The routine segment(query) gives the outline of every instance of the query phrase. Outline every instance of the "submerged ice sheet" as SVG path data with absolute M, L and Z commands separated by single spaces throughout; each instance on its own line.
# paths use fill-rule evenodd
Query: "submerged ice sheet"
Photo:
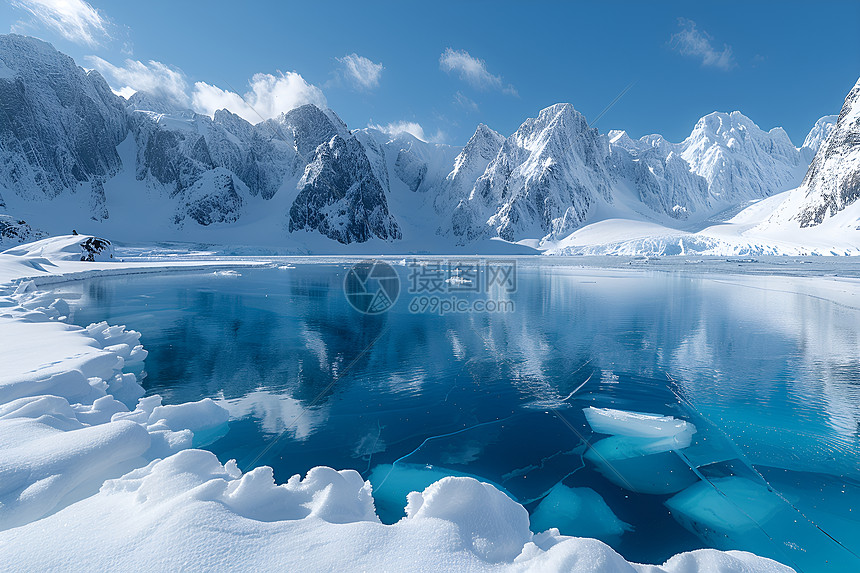
M 543 498 L 531 515 L 531 530 L 539 532 L 555 527 L 563 534 L 580 537 L 593 537 L 609 543 L 617 540 L 626 532 L 634 530 L 631 526 L 619 519 L 599 494 L 589 488 L 570 488 L 560 483 L 551 489 L 547 496 Z

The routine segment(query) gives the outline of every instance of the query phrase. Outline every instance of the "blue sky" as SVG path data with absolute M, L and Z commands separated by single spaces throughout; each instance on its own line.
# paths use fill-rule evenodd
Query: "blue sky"
M 113 87 L 155 90 L 203 112 L 225 106 L 254 122 L 305 101 L 328 104 L 354 129 L 371 124 L 418 133 L 425 139 L 463 145 L 480 121 L 508 136 L 526 119 L 554 102 L 570 102 L 592 122 L 629 85 L 629 90 L 595 124 L 602 132 L 624 128 L 634 137 L 657 132 L 676 142 L 684 139 L 700 116 L 713 111 L 741 110 L 765 130 L 782 125 L 798 146 L 817 117 L 838 112 L 845 95 L 860 75 L 860 2 L 642 2 L 449 1 L 249 2 L 221 1 L 11 0 L 0 7 L 0 28 L 43 38 L 87 68 L 98 68 Z

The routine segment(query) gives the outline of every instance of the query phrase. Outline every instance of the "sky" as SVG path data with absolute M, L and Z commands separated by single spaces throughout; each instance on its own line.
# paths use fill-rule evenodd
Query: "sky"
M 702 1 L 658 2 L 446 1 L 246 1 L 8 0 L 0 5 L 0 30 L 39 37 L 75 59 L 81 67 L 98 69 L 116 92 L 128 95 L 137 90 L 152 91 L 203 114 L 225 107 L 255 123 L 307 102 L 329 106 L 352 128 L 375 126 L 391 132 L 405 130 L 427 141 L 463 145 L 481 122 L 508 136 L 526 119 L 556 102 L 569 102 L 602 132 L 622 128 L 634 137 L 659 132 L 672 141 L 683 141 L 700 117 L 713 111 L 741 111 L 765 130 L 781 125 L 798 146 L 819 116 L 838 113 L 845 96 L 860 76 L 860 1 Z

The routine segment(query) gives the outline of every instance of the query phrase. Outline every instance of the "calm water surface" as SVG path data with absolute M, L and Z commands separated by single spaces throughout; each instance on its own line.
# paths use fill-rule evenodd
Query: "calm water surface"
M 378 316 L 360 315 L 344 299 L 343 282 L 349 263 L 240 270 L 241 277 L 193 273 L 95 279 L 58 288 L 81 297 L 73 318 L 80 325 L 104 320 L 138 330 L 147 349 L 145 389 L 171 404 L 213 397 L 232 413 L 228 434 L 208 447 L 223 461 L 234 458 L 243 469 L 271 464 L 278 482 L 318 465 L 357 469 L 373 483 L 379 517 L 389 523 L 401 518 L 406 494 L 444 475 L 473 475 L 497 485 L 533 512 L 545 501 L 535 526 L 562 523 L 562 533 L 600 536 L 629 560 L 660 563 L 674 553 L 704 547 L 752 550 L 806 571 L 860 571 L 860 327 L 860 287 L 856 280 L 759 277 L 616 270 L 592 270 L 536 264 L 520 265 L 512 312 L 410 313 L 409 268 L 397 267 L 405 290 L 391 310 Z M 608 436 L 594 433 L 582 412 L 588 405 L 668 415 L 693 423 L 697 430 L 690 447 L 678 452 L 641 453 L 616 460 L 588 454 L 590 447 Z M 558 484 L 571 488 L 570 495 L 546 495 Z M 643 444 L 621 438 L 620 450 Z M 468 301 L 485 296 L 457 294 Z

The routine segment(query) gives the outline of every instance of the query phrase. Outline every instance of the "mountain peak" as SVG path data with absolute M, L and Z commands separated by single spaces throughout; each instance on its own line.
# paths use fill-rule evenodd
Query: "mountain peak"
M 291 132 L 297 151 L 306 163 L 310 162 L 317 147 L 321 144 L 330 141 L 334 135 L 338 135 L 344 138 L 349 137 L 350 133 L 345 123 L 332 110 L 323 110 L 315 105 L 308 103 L 281 114 L 275 120 L 268 120 L 287 128 Z
M 479 123 L 470 141 L 477 137 L 493 139 L 505 139 L 502 135 L 497 132 L 483 123 Z
M 583 115 L 575 109 L 573 105 L 569 103 L 557 103 L 541 110 L 537 118 L 538 122 L 555 122 L 561 124 L 568 124 L 572 121 L 574 125 L 587 127 L 588 124 Z
M 831 133 L 836 124 L 838 119 L 838 115 L 827 115 L 818 119 L 804 140 L 802 147 L 809 155 L 809 161 L 815 155 L 820 147 Z
M 812 227 L 820 225 L 844 210 L 849 210 L 848 217 L 842 217 L 854 227 L 858 211 L 856 206 L 860 197 L 860 128 L 860 79 L 846 97 L 836 123 L 831 132 L 820 146 L 810 165 L 801 187 L 797 192 L 802 193 L 802 203 L 789 214 L 802 227 Z M 776 213 L 773 218 L 778 219 L 783 215 Z
M 162 94 L 157 94 L 144 91 L 137 91 L 128 98 L 127 108 L 131 111 L 151 112 L 159 114 L 173 114 L 179 112 L 190 111 L 186 108 L 178 104 L 170 98 Z
M 463 150 L 479 146 L 483 146 L 488 143 L 493 146 L 499 147 L 505 138 L 500 134 L 482 123 L 477 126 L 475 133 L 469 140 Z
M 700 118 L 693 129 L 693 134 L 699 133 L 703 133 L 717 136 L 721 136 L 734 130 L 748 130 L 748 129 L 761 131 L 759 127 L 749 118 L 739 111 L 725 112 L 714 111 Z
M 33 37 L 11 33 L 0 35 L 0 59 L 4 60 L 15 50 L 19 50 L 24 51 L 31 56 L 38 54 L 55 56 L 60 55 L 71 60 L 71 58 L 57 51 L 53 45 L 40 39 Z

